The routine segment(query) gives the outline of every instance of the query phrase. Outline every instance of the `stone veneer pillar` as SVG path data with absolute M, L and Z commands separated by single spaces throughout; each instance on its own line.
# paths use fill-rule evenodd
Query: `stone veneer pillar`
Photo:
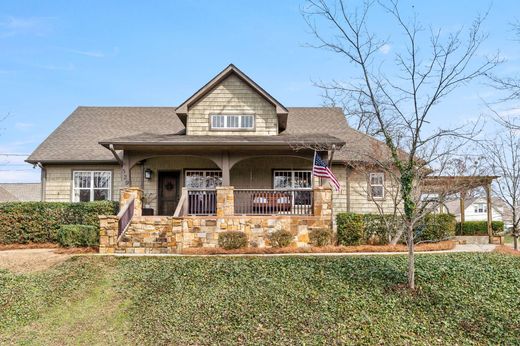
M 313 189 L 314 195 L 313 212 L 315 216 L 332 219 L 332 192 L 331 188 L 327 187 L 320 186 Z
M 234 215 L 234 186 L 222 186 L 220 187 L 216 187 L 216 200 L 217 198 L 216 213 L 217 217 L 232 216 Z
M 118 220 L 117 216 L 113 215 L 99 215 L 100 225 L 100 238 L 99 253 L 104 254 L 114 253 L 117 241 L 118 229 Z
M 135 196 L 134 207 L 134 216 L 142 216 L 142 204 L 143 190 L 138 187 L 129 187 L 121 189 L 120 197 L 120 210 Z

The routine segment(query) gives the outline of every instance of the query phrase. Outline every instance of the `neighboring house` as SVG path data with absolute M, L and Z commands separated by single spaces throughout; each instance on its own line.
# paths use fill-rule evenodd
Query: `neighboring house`
M 464 204 L 465 208 L 464 217 L 465 221 L 487 221 L 487 203 L 485 197 L 474 197 L 465 200 Z M 492 200 L 492 208 L 491 213 L 493 221 L 503 221 L 506 229 L 512 226 L 512 216 L 503 200 L 495 196 Z M 460 200 L 447 202 L 445 205 L 448 210 L 448 212 L 456 216 L 457 221 L 460 222 L 461 213 L 460 210 Z
M 233 186 L 237 190 L 235 200 L 237 213 L 261 212 L 268 213 L 305 213 L 312 202 L 310 191 L 320 183 L 311 173 L 314 148 L 318 149 L 325 160 L 334 150 L 331 167 L 341 185 L 341 191 L 333 193 L 333 212 L 378 212 L 374 199 L 392 206 L 392 200 L 385 195 L 387 183 L 384 173 L 376 168 L 359 169 L 366 162 L 386 156 L 388 152 L 384 143 L 349 127 L 341 109 L 330 107 L 286 107 L 232 64 L 231 64 L 178 107 L 78 107 L 30 156 L 26 162 L 42 166 L 42 194 L 45 201 L 67 201 L 77 202 L 110 199 L 118 201 L 121 187 L 136 186 L 144 190 L 144 205 L 156 215 L 173 215 L 185 187 L 192 190 L 190 214 L 212 213 L 214 201 L 201 199 L 204 194 L 218 186 Z M 262 189 L 267 197 L 261 197 L 257 189 Z M 272 189 L 289 192 L 273 194 Z
M 30 201 L 41 201 L 41 183 L 0 183 L 0 202 L 7 202 Z

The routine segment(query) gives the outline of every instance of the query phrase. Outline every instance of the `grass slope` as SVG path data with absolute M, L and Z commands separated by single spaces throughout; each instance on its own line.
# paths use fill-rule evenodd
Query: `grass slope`
M 333 343 L 350 344 L 520 344 L 520 258 L 501 254 L 438 254 L 434 255 L 419 255 L 417 259 L 417 279 L 420 289 L 414 294 L 402 289 L 405 278 L 406 258 L 402 256 L 227 258 L 218 257 L 160 258 L 122 258 L 88 257 L 75 258 L 44 273 L 20 275 L 0 271 L 0 343 L 41 344 L 313 344 Z

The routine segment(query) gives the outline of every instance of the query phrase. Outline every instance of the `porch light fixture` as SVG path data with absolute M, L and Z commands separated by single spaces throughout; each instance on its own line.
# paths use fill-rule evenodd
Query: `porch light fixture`
M 145 169 L 144 174 L 145 179 L 150 180 L 152 176 L 152 170 L 150 168 L 146 168 L 148 169 Z

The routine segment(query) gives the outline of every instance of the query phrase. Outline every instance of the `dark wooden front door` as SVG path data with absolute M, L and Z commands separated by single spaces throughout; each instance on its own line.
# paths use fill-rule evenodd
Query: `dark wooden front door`
M 159 172 L 158 177 L 158 215 L 173 215 L 177 206 L 179 198 L 180 186 L 179 188 L 180 176 L 180 172 Z

